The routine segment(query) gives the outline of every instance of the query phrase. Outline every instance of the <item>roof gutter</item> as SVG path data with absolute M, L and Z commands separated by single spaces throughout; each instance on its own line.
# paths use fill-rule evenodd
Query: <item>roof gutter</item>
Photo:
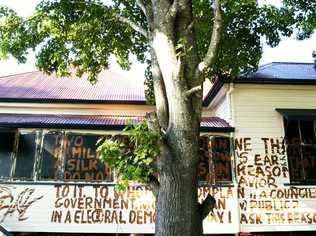
M 210 104 L 213 100 L 222 87 L 223 87 L 224 83 L 221 79 L 218 78 L 214 83 L 212 87 L 206 96 L 203 102 L 203 106 L 206 107 L 210 105 Z
M 56 98 L 56 99 L 35 98 L 0 98 L 0 102 L 13 103 L 48 103 L 69 104 L 116 104 L 137 105 L 146 105 L 146 101 L 144 100 L 98 100 L 78 99 L 60 99 Z
M 203 102 L 203 106 L 207 107 L 211 103 L 225 83 L 236 84 L 267 84 L 288 85 L 316 85 L 316 80 L 307 79 L 301 80 L 303 79 L 298 79 L 292 78 L 294 79 L 270 78 L 260 78 L 242 77 L 241 77 L 233 79 L 231 78 L 220 78 L 216 80 L 213 86 L 209 92 L 206 96 Z
M 12 234 L 8 231 L 0 224 L 0 232 L 6 236 L 12 236 Z

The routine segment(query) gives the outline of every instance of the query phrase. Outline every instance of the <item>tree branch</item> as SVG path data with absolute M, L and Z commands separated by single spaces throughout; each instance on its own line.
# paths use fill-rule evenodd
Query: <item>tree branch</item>
M 142 11 L 146 17 L 148 21 L 149 14 L 148 10 L 149 8 L 147 7 L 148 5 L 149 4 L 145 5 L 147 3 L 143 3 L 145 2 L 141 0 L 136 0 L 136 4 Z
M 167 18 L 171 18 L 175 17 L 176 13 L 177 13 L 179 0 L 174 0 L 169 9 L 167 13 Z
M 153 17 L 154 13 L 153 12 L 153 3 L 151 1 L 145 0 L 136 0 L 136 4 L 141 10 L 144 14 L 146 18 L 148 25 L 148 29 L 149 29 L 147 34 L 149 38 L 151 36 L 151 32 L 153 29 L 154 20 Z
M 141 34 L 146 38 L 148 39 L 148 34 L 146 30 L 139 26 L 135 23 L 129 19 L 125 17 L 118 15 L 117 14 L 117 18 L 122 22 L 127 24 L 133 29 L 137 32 Z
M 169 119 L 168 112 L 169 114 L 168 104 L 168 100 L 167 98 L 165 86 L 160 68 L 154 51 L 152 48 L 151 53 L 151 70 L 153 78 L 153 83 L 155 99 L 157 115 L 159 123 L 164 133 L 166 129 L 167 130 Z
M 204 201 L 199 206 L 199 208 L 202 220 L 207 216 L 208 216 L 209 212 L 212 212 L 213 214 L 213 210 L 215 206 L 216 202 L 215 198 L 209 194 L 208 195 Z
M 208 50 L 203 60 L 203 61 L 198 64 L 197 72 L 200 73 L 204 71 L 208 66 L 211 66 L 214 61 L 216 57 L 217 52 L 220 40 L 222 27 L 222 20 L 220 4 L 220 0 L 215 0 L 214 12 L 214 18 L 212 34 L 211 41 L 209 45 Z
M 202 89 L 202 85 L 199 85 L 190 89 L 185 92 L 185 96 L 188 98 L 195 93 L 201 91 Z
M 194 25 L 194 21 L 192 21 L 187 27 L 186 32 L 185 30 L 185 35 L 186 35 L 193 29 Z

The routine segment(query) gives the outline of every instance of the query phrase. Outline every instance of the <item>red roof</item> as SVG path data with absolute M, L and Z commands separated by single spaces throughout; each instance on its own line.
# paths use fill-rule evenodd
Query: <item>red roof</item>
M 0 127 L 5 127 L 16 128 L 20 127 L 27 128 L 36 128 L 40 127 L 49 128 L 68 128 L 91 129 L 122 129 L 129 123 L 137 124 L 145 118 L 142 116 L 99 116 L 77 115 L 51 115 L 13 114 L 0 114 Z M 203 117 L 201 123 L 201 131 L 228 132 L 233 131 L 233 128 L 224 120 L 220 118 L 216 117 Z
M 144 88 L 143 82 L 134 78 L 127 78 L 121 75 L 111 71 L 104 71 L 99 75 L 97 84 L 93 85 L 84 78 L 78 78 L 74 76 L 70 77 L 65 77 L 59 78 L 53 75 L 46 75 L 39 71 L 35 71 L 13 75 L 0 77 L 0 101 L 6 102 L 4 101 L 45 102 L 62 102 L 66 103 L 70 102 L 85 103 L 141 103 L 141 104 L 145 103 Z

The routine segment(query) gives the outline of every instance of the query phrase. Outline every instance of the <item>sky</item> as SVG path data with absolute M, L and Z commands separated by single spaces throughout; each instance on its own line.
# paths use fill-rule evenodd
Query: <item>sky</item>
M 263 45 L 263 55 L 260 64 L 266 64 L 272 62 L 278 61 L 283 62 L 313 62 L 312 51 L 316 49 L 316 32 L 310 39 L 301 41 L 296 40 L 295 37 L 289 38 L 284 38 L 277 47 L 271 49 L 268 45 Z M 31 71 L 37 70 L 35 66 L 35 57 L 32 51 L 29 55 L 28 60 L 26 64 L 18 64 L 16 60 L 12 58 L 4 61 L 0 61 L 0 76 Z M 0 5 L 5 5 L 17 11 L 19 15 L 26 17 L 32 14 L 36 5 L 41 0 L 0 0 Z M 133 65 L 129 71 L 125 71 L 121 70 L 119 66 L 115 62 L 115 60 L 111 60 L 110 70 L 128 77 L 138 78 L 142 79 L 144 75 L 145 66 L 141 64 L 136 62 L 136 60 L 132 58 Z M 280 2 L 280 0 L 259 0 L 260 3 L 272 3 L 278 5 Z

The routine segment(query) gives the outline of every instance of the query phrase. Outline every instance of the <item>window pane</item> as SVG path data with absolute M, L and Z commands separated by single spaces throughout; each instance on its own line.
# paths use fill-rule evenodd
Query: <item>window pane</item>
M 211 139 L 210 147 L 211 157 L 214 164 L 214 166 L 216 182 L 232 182 L 231 163 L 230 138 L 226 137 L 215 137 Z
M 16 178 L 30 179 L 33 177 L 33 173 L 35 157 L 36 144 L 35 141 L 36 136 L 35 132 L 31 133 L 21 133 L 19 136 L 19 142 L 18 151 L 14 176 Z
M 213 183 L 215 182 L 214 177 L 211 176 L 211 169 L 212 169 L 209 164 L 209 155 L 208 146 L 209 138 L 207 137 L 200 137 L 199 143 L 200 147 L 200 161 L 198 169 L 198 180 L 201 181 L 205 181 L 209 183 Z
M 46 134 L 45 133 L 43 140 L 42 152 L 41 169 L 41 179 L 58 179 L 58 174 L 59 166 L 61 169 L 61 165 L 58 165 L 60 162 L 62 153 L 62 137 L 63 137 L 61 132 L 50 132 Z
M 291 182 L 301 182 L 316 181 L 316 162 L 315 164 L 316 156 L 316 150 L 314 144 L 316 144 L 314 124 L 314 121 L 304 120 L 296 120 L 288 121 L 284 118 L 285 124 L 285 134 L 287 141 L 287 152 L 289 168 Z
M 305 174 L 306 180 L 313 181 L 311 180 L 316 180 L 316 147 L 314 146 L 303 146 L 302 151 L 303 149 L 303 156 L 302 165 L 305 172 Z
M 65 163 L 64 180 L 74 180 L 97 181 L 113 181 L 113 176 L 109 168 L 102 164 L 100 160 L 96 151 L 97 147 L 96 144 L 100 137 L 101 136 L 95 135 L 67 134 L 66 137 Z
M 10 177 L 12 162 L 11 156 L 13 152 L 15 141 L 15 133 L 13 132 L 0 132 L 0 141 L 1 139 L 0 146 L 0 178 L 6 178 Z
M 298 181 L 302 181 L 304 180 L 303 167 L 303 163 L 301 153 L 302 152 L 301 147 L 302 149 L 301 145 L 297 144 L 295 145 L 288 145 L 287 147 L 288 165 L 289 165 L 290 179 L 293 182 Z
M 302 142 L 306 144 L 315 144 L 315 137 L 313 121 L 300 121 L 300 126 L 302 138 Z
M 210 183 L 217 183 L 230 182 L 232 181 L 231 162 L 230 138 L 226 137 L 200 137 L 200 153 L 199 176 L 199 181 L 206 181 Z
M 289 121 L 285 119 L 285 134 L 286 140 L 288 144 L 300 144 L 300 139 L 299 130 L 298 121 L 296 120 L 291 120 Z

